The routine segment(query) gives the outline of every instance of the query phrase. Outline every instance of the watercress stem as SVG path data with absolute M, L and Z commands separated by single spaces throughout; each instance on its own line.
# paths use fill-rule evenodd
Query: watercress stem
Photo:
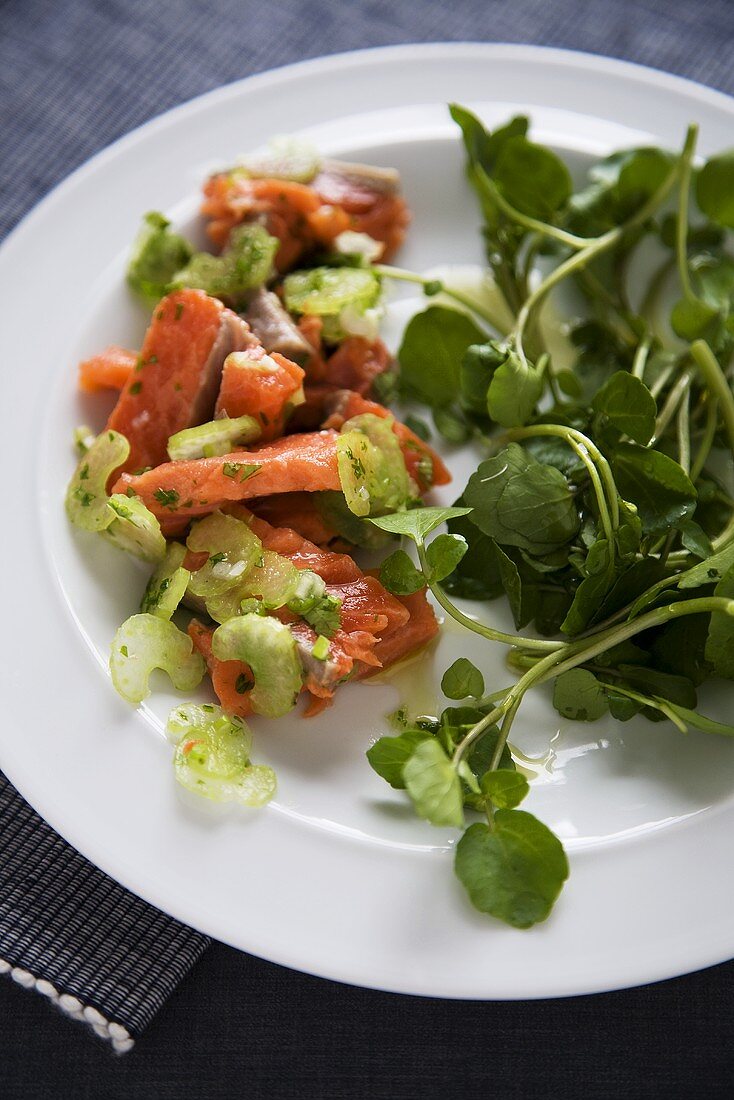
M 718 401 L 714 396 L 709 395 L 703 435 L 699 445 L 697 453 L 692 465 L 690 474 L 691 480 L 695 483 L 703 470 L 713 445 L 718 421 Z
M 418 546 L 418 553 L 420 564 L 431 591 L 437 601 L 449 615 L 466 628 L 489 640 L 497 641 L 512 646 L 544 653 L 555 651 L 562 649 L 565 643 L 526 637 L 506 633 L 484 625 L 475 621 L 461 611 L 451 600 L 439 584 L 428 580 L 431 571 L 426 554 L 425 544 L 421 542 Z
M 692 168 L 698 129 L 697 125 L 692 125 L 689 129 L 687 141 L 679 162 L 680 172 L 676 226 L 676 259 L 679 276 L 684 296 L 689 301 L 696 301 L 696 296 L 692 289 L 688 264 L 687 247 L 688 222 L 689 218 L 689 197 Z
M 680 376 L 670 391 L 656 421 L 654 434 L 650 445 L 654 446 L 660 439 L 677 410 L 680 403 L 689 390 L 693 377 L 693 372 L 692 368 L 687 368 Z
M 431 279 L 409 270 L 388 265 L 375 264 L 372 268 L 375 273 L 382 277 L 430 288 L 433 294 L 441 293 L 452 299 L 479 317 L 498 333 L 503 335 L 507 329 L 491 311 L 471 297 L 462 292 L 447 287 L 442 280 Z
M 707 342 L 699 339 L 693 342 L 690 350 L 692 356 L 702 375 L 707 388 L 718 401 L 726 428 L 730 449 L 734 453 L 734 397 L 725 375 Z
M 646 365 L 651 345 L 651 338 L 648 334 L 640 342 L 635 353 L 631 372 L 633 376 L 637 377 L 638 379 L 643 380 Z
M 506 200 L 494 181 L 483 169 L 479 168 L 480 178 L 484 187 L 490 194 L 497 207 L 512 221 L 528 230 L 553 239 L 575 250 L 581 250 L 587 246 L 589 239 L 581 237 L 522 213 Z
M 690 427 L 690 390 L 686 390 L 679 407 L 677 419 L 677 428 L 679 463 L 686 474 L 690 473 L 691 454 Z

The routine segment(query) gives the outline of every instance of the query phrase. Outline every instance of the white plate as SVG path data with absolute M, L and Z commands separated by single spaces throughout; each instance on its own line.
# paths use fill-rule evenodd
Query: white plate
M 97 540 L 75 537 L 64 520 L 61 497 L 73 463 L 69 440 L 74 423 L 102 418 L 104 401 L 82 403 L 75 393 L 75 362 L 109 341 L 137 342 L 145 320 L 122 286 L 123 259 L 143 212 L 155 206 L 185 224 L 195 213 L 197 189 L 205 172 L 274 134 L 306 129 L 325 151 L 399 166 L 416 219 L 401 260 L 415 267 L 479 259 L 478 214 L 463 179 L 461 149 L 443 104 L 452 99 L 475 106 L 492 123 L 521 108 L 532 115 L 535 135 L 562 148 L 581 167 L 584 157 L 643 140 L 678 146 L 688 120 L 700 122 L 702 153 L 731 144 L 734 104 L 722 95 L 660 73 L 585 55 L 515 46 L 441 45 L 378 50 L 308 62 L 224 88 L 160 117 L 94 158 L 42 203 L 0 250 L 0 284 L 3 288 L 2 371 L 4 640 L 0 765 L 20 791 L 53 826 L 89 858 L 137 894 L 214 937 L 274 961 L 331 978 L 402 992 L 473 998 L 517 998 L 594 992 L 663 978 L 725 959 L 733 953 L 731 839 L 734 828 L 734 745 L 649 724 L 561 725 L 555 765 L 536 780 L 527 806 L 562 834 L 571 853 L 572 877 L 550 921 L 530 932 L 516 932 L 472 912 L 451 872 L 453 834 L 422 824 L 368 767 L 363 754 L 399 696 L 393 686 L 349 686 L 324 719 L 256 725 L 257 758 L 274 763 L 281 779 L 277 803 L 254 815 L 186 802 L 173 781 L 160 723 L 173 699 L 162 683 L 148 707 L 134 713 L 114 695 L 105 668 L 110 637 L 136 604 L 143 581 L 142 571 Z M 523 706 L 514 737 L 520 748 L 542 755 L 559 724 L 547 698 L 539 694 Z M 506 681 L 499 650 L 474 654 L 495 686 Z M 470 641 L 448 631 L 434 665 L 439 669 Z M 431 657 L 408 678 L 431 694 Z

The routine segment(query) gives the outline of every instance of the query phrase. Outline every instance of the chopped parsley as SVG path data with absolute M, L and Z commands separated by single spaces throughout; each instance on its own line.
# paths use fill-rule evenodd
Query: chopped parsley
M 258 473 L 261 468 L 261 464 L 251 464 L 235 462 L 225 462 L 222 466 L 222 472 L 224 476 L 233 479 L 238 479 L 243 482 Z
M 178 507 L 179 499 L 179 493 L 174 489 L 169 490 L 162 488 L 158 488 L 153 494 L 154 499 L 162 505 L 170 510 L 174 510 Z
M 131 384 L 128 391 L 130 395 L 135 395 L 140 393 L 142 389 L 142 382 L 138 380 Z

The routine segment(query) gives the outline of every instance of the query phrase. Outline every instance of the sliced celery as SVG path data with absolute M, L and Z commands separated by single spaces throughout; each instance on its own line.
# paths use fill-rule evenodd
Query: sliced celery
M 255 713 L 274 718 L 288 713 L 295 706 L 302 683 L 302 667 L 298 658 L 295 640 L 288 627 L 276 619 L 250 613 L 229 620 L 215 631 L 212 640 L 213 654 L 220 660 L 238 660 L 248 664 L 256 683 L 248 696 Z
M 238 167 L 251 177 L 279 179 L 306 184 L 312 181 L 320 170 L 321 158 L 316 148 L 304 140 L 289 136 L 280 136 L 272 139 L 265 150 L 242 157 L 238 160 Z
M 217 511 L 193 525 L 186 544 L 192 551 L 209 553 L 210 558 L 201 568 L 192 574 L 189 587 L 193 595 L 203 597 L 218 596 L 236 588 L 241 584 L 250 567 L 262 558 L 262 544 L 246 523 L 232 516 Z
M 283 285 L 286 306 L 289 311 L 324 316 L 338 316 L 344 307 L 351 306 L 363 311 L 375 305 L 380 295 L 380 281 L 371 269 L 343 267 L 334 268 L 319 267 L 310 270 L 294 272 L 286 276 Z
M 127 280 L 130 287 L 152 304 L 166 294 L 173 275 L 188 262 L 193 254 L 193 248 L 183 237 L 171 231 L 169 222 L 160 212 L 151 212 L 145 215 L 143 225 L 134 244 L 127 271 Z
M 239 589 L 242 598 L 259 597 L 266 608 L 278 608 L 286 605 L 295 594 L 299 583 L 299 571 L 289 559 L 269 550 L 263 550 L 261 560 L 254 563 L 244 579 Z
M 116 514 L 109 508 L 106 486 L 111 474 L 125 462 L 129 454 L 129 444 L 126 438 L 116 431 L 105 430 L 95 439 L 78 464 L 67 489 L 65 504 L 68 517 L 76 526 L 89 531 L 100 531 L 110 526 Z
M 403 509 L 413 494 L 411 484 L 397 438 L 392 430 L 393 419 L 378 417 L 372 414 L 364 414 L 346 421 L 337 443 L 337 459 L 339 475 L 347 505 L 354 514 L 361 517 Z
M 192 639 L 168 620 L 149 614 L 137 614 L 126 620 L 118 630 L 113 640 L 109 665 L 114 686 L 121 696 L 133 705 L 138 705 L 150 694 L 149 683 L 150 674 L 156 668 L 166 671 L 177 690 L 193 690 L 201 681 L 206 667 L 203 658 L 193 647 Z
M 227 716 L 219 706 L 190 704 L 179 707 L 170 713 L 167 725 L 167 736 L 176 746 L 174 757 L 174 770 L 177 781 L 188 790 L 217 802 L 236 801 L 248 806 L 261 806 L 271 799 L 276 790 L 276 777 L 272 768 L 262 765 L 252 765 L 250 759 L 252 736 L 247 723 L 235 716 Z
M 186 548 L 180 543 L 172 542 L 168 544 L 164 559 L 152 575 L 145 590 L 141 603 L 140 611 L 165 619 L 170 619 L 183 598 L 191 575 L 190 571 L 182 566 L 186 553 Z
M 250 291 L 266 283 L 272 274 L 274 257 L 279 245 L 278 239 L 270 235 L 262 225 L 253 222 L 242 225 L 232 230 L 226 249 L 218 256 L 203 252 L 193 256 L 186 266 L 175 275 L 172 285 L 199 288 L 212 296 L 236 302 Z
M 91 428 L 86 425 L 81 425 L 74 429 L 73 438 L 74 446 L 79 456 L 85 455 L 93 444 L 96 438 Z
M 152 562 L 162 562 L 166 553 L 166 541 L 161 532 L 159 521 L 138 497 L 128 497 L 123 494 L 114 494 L 106 501 L 113 515 L 112 523 L 101 533 L 119 548 L 145 561 Z
M 182 430 L 169 438 L 167 448 L 169 456 L 174 461 L 216 456 L 229 453 L 237 445 L 254 441 L 261 435 L 261 429 L 257 420 L 250 416 L 244 415 L 237 418 L 222 418 L 194 427 Z

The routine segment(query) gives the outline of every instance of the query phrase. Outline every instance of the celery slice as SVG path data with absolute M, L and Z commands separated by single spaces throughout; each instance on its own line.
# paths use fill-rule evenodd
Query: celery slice
M 278 608 L 288 604 L 297 591 L 300 574 L 296 566 L 287 558 L 269 550 L 263 550 L 261 561 L 255 563 L 247 574 L 238 590 L 241 598 L 259 597 L 266 608 Z
M 403 509 L 414 494 L 397 438 L 392 429 L 393 419 L 377 417 L 373 414 L 364 414 L 346 421 L 337 443 L 337 462 L 342 489 L 350 511 L 361 517 Z
M 173 286 L 198 288 L 215 297 L 237 302 L 250 291 L 266 283 L 271 276 L 274 258 L 280 242 L 268 233 L 264 226 L 254 222 L 242 225 L 232 230 L 226 249 L 218 257 L 205 252 L 195 254 L 183 269 L 177 272 L 173 281 Z
M 261 434 L 261 427 L 256 419 L 247 415 L 235 418 L 222 418 L 194 427 L 185 429 L 169 437 L 167 449 L 169 456 L 174 461 L 216 456 L 229 453 L 238 445 L 251 442 L 259 438 Z
M 351 306 L 362 312 L 375 305 L 380 295 L 380 281 L 371 269 L 342 267 L 337 268 L 319 267 L 306 271 L 297 271 L 286 276 L 283 285 L 286 308 L 291 312 L 329 316 L 338 316 L 344 307 Z
M 186 789 L 216 802 L 236 801 L 248 806 L 261 806 L 271 799 L 276 790 L 276 777 L 272 768 L 262 765 L 253 765 L 250 760 L 252 736 L 249 728 L 243 720 L 235 716 L 227 716 L 219 706 L 189 704 L 177 708 L 170 713 L 167 725 L 167 736 L 176 746 L 173 763 L 176 780 Z
M 296 642 L 288 627 L 276 619 L 250 613 L 230 619 L 215 631 L 212 640 L 213 654 L 220 660 L 238 660 L 248 664 L 256 683 L 248 696 L 255 713 L 274 718 L 285 715 L 295 706 L 302 683 L 302 668 L 297 653 Z
M 210 553 L 210 558 L 201 568 L 192 574 L 189 587 L 193 595 L 202 597 L 219 596 L 240 586 L 249 568 L 263 557 L 262 544 L 246 523 L 232 516 L 216 512 L 194 524 L 187 540 L 187 545 L 192 551 Z
M 170 230 L 170 223 L 160 212 L 150 212 L 145 215 L 143 225 L 135 241 L 127 272 L 127 280 L 130 287 L 152 304 L 166 294 L 171 280 L 175 273 L 187 263 L 193 254 L 193 248 L 184 238 Z
M 163 560 L 151 576 L 143 596 L 140 609 L 141 613 L 151 614 L 164 619 L 170 619 L 183 598 L 191 575 L 190 571 L 182 566 L 186 553 L 186 548 L 180 543 L 170 542 Z
M 118 630 L 113 640 L 109 665 L 114 686 L 120 695 L 136 707 L 150 694 L 149 679 L 151 672 L 157 668 L 166 672 L 177 690 L 193 690 L 203 678 L 206 666 L 200 654 L 194 650 L 191 638 L 168 620 L 149 614 L 136 614 L 126 620 Z
M 111 526 L 116 514 L 109 508 L 106 486 L 111 474 L 125 462 L 129 455 L 129 444 L 126 438 L 116 431 L 104 430 L 93 442 L 78 464 L 67 489 L 65 501 L 67 516 L 73 524 L 87 531 L 99 531 Z
M 166 553 L 166 541 L 161 532 L 159 521 L 143 503 L 140 499 L 122 494 L 113 494 L 107 501 L 108 507 L 113 514 L 112 522 L 102 533 L 104 537 L 121 549 L 145 561 L 152 562 L 162 562 Z
M 321 158 L 315 147 L 302 139 L 289 136 L 280 136 L 272 139 L 265 150 L 240 157 L 236 166 L 250 177 L 279 179 L 306 184 L 315 178 L 321 167 Z

